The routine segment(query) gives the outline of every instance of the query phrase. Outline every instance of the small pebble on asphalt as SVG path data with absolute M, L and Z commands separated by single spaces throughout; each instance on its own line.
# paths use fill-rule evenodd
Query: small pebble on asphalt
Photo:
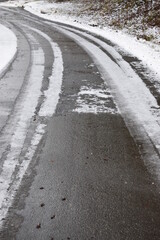
M 41 224 L 40 223 L 35 227 L 38 229 L 42 228 L 41 227 Z

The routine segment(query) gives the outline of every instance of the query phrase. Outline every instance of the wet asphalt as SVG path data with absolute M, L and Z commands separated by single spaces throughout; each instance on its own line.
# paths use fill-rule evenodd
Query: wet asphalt
M 19 23 L 24 23 L 30 26 L 37 28 L 46 33 L 60 46 L 62 52 L 64 64 L 64 74 L 62 88 L 55 114 L 48 120 L 46 132 L 38 147 L 35 155 L 25 175 L 12 205 L 0 231 L 0 239 L 7 240 L 26 240 L 30 239 L 43 240 L 87 240 L 91 239 L 100 240 L 160 240 L 160 191 L 154 180 L 145 167 L 142 157 L 137 146 L 125 125 L 124 121 L 119 113 L 114 114 L 103 112 L 97 114 L 89 113 L 77 113 L 77 95 L 80 91 L 81 87 L 108 90 L 108 86 L 104 82 L 92 60 L 83 49 L 78 46 L 75 42 L 58 32 L 52 27 L 45 24 L 41 19 L 41 24 L 20 14 L 31 15 L 19 9 L 15 12 L 0 9 L 2 19 L 9 22 L 13 28 L 20 32 L 27 40 L 30 45 L 26 32 Z M 54 56 L 48 42 L 34 32 L 34 36 L 41 45 L 45 53 L 45 70 L 42 91 L 46 90 L 48 86 L 48 78 L 50 74 Z M 116 109 L 116 104 L 111 97 L 107 103 L 111 109 Z M 43 99 L 38 100 L 37 113 Z M 19 92 L 23 91 L 23 86 L 19 86 Z M 15 73 L 14 68 L 8 71 Z M 85 98 L 86 102 L 91 100 Z M 17 91 L 17 100 L 19 96 Z

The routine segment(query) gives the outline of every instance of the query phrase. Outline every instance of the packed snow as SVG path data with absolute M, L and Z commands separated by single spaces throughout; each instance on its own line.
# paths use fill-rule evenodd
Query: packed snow
M 17 51 L 17 40 L 16 36 L 9 28 L 4 26 L 5 25 L 0 24 L 0 55 L 1 53 L 0 62 L 0 76 L 2 75 L 14 58 Z

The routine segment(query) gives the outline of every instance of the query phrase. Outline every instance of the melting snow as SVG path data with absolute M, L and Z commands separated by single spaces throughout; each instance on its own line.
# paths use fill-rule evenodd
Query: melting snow
M 77 106 L 75 110 L 73 111 L 80 113 L 92 113 L 96 114 L 101 113 L 109 113 L 114 114 L 118 113 L 118 111 L 115 106 L 114 107 L 112 101 L 112 97 L 109 91 L 110 90 L 104 90 L 100 88 L 99 89 L 95 89 L 87 87 L 81 87 L 81 89 L 79 93 L 78 92 L 78 96 L 76 104 Z

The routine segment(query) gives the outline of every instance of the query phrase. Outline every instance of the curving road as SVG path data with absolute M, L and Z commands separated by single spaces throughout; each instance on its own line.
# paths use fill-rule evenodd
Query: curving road
M 15 9 L 0 7 L 0 23 L 9 28 L 15 33 L 18 43 L 17 55 L 0 80 L 0 215 L 0 239 L 11 240 L 15 239 L 20 240 L 36 239 L 49 240 L 53 239 L 60 240 L 70 239 L 77 240 L 113 240 L 156 240 L 160 239 L 160 208 L 159 169 L 159 120 L 158 111 L 159 93 L 155 86 L 142 74 L 144 70 L 138 59 L 130 56 L 112 43 L 92 34 L 73 27 L 41 19 L 19 8 Z

